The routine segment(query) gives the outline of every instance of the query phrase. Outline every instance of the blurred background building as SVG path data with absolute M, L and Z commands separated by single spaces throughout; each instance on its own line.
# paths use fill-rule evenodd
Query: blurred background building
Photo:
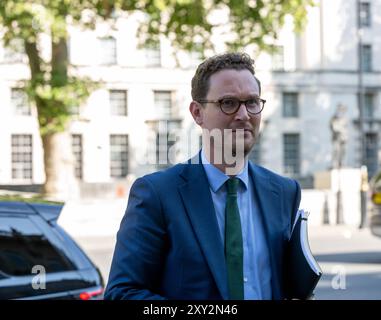
M 277 172 L 298 179 L 304 189 L 314 188 L 315 173 L 332 169 L 332 147 L 330 122 L 338 106 L 345 106 L 348 136 L 342 166 L 346 168 L 358 168 L 365 163 L 370 178 L 379 168 L 381 159 L 381 58 L 381 1 L 337 1 L 320 0 L 317 6 L 309 9 L 307 26 L 302 34 L 294 34 L 291 21 L 287 21 L 277 40 L 276 49 L 272 54 L 247 51 L 256 61 L 257 75 L 262 83 L 262 95 L 267 101 L 263 115 L 260 139 L 251 155 L 253 161 Z M 173 162 L 182 161 L 196 153 L 200 146 L 200 133 L 188 111 L 190 100 L 190 82 L 196 67 L 201 60 L 199 54 L 175 53 L 168 39 L 163 38 L 155 46 L 140 48 L 134 32 L 137 28 L 139 16 L 134 15 L 127 19 L 119 19 L 114 27 L 100 23 L 93 31 L 70 28 L 70 59 L 76 73 L 87 76 L 101 83 L 83 106 L 73 106 L 73 120 L 71 124 L 72 146 L 76 161 L 75 170 L 82 196 L 118 194 L 123 196 L 131 183 L 138 176 L 168 166 L 168 161 L 158 161 L 167 157 L 169 147 L 177 144 Z M 10 189 L 22 186 L 26 191 L 44 183 L 43 153 L 34 106 L 28 103 L 26 95 L 20 88 L 21 81 L 30 77 L 25 55 L 15 40 L 12 48 L 0 48 L 0 186 Z M 49 54 L 50 47 L 48 40 L 41 50 Z M 174 132 L 175 140 L 167 135 Z

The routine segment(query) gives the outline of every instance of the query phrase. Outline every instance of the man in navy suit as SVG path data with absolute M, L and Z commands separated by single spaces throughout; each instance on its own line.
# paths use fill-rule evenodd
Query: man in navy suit
M 248 156 L 258 137 L 262 111 L 266 101 L 260 98 L 261 91 L 260 82 L 255 76 L 253 61 L 247 54 L 229 53 L 210 58 L 200 64 L 192 80 L 192 100 L 189 110 L 196 123 L 203 129 L 203 148 L 194 158 L 163 171 L 147 175 L 136 180 L 131 189 L 127 208 L 119 230 L 108 283 L 105 294 L 105 299 L 245 299 L 264 300 L 285 298 L 284 257 L 286 246 L 300 201 L 300 187 L 296 181 L 278 175 L 249 161 Z

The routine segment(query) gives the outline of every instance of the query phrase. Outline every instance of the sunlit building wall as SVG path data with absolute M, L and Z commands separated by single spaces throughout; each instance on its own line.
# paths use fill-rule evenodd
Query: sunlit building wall
M 189 113 L 190 81 L 200 60 L 196 53 L 176 52 L 165 37 L 153 48 L 139 47 L 136 33 L 139 14 L 126 19 L 119 19 L 114 28 L 100 23 L 93 32 L 72 28 L 70 32 L 69 54 L 74 73 L 88 76 L 101 83 L 100 88 L 93 92 L 83 106 L 73 106 L 73 120 L 69 129 L 73 137 L 73 151 L 76 159 L 75 172 L 81 184 L 110 184 L 121 181 L 131 181 L 145 173 L 164 168 L 174 162 L 181 161 L 196 153 L 200 145 L 200 133 Z M 278 49 L 274 53 L 257 55 L 250 47 L 245 50 L 256 58 L 257 74 L 262 83 L 262 95 L 267 101 L 263 114 L 260 139 L 250 156 L 256 162 L 280 173 L 298 178 L 305 187 L 313 186 L 313 173 L 331 168 L 332 162 L 332 146 L 329 122 L 339 104 L 346 106 L 348 140 L 343 166 L 360 167 L 360 139 L 358 126 L 359 50 L 356 1 L 322 1 L 309 11 L 308 23 L 303 34 L 294 34 L 290 18 L 275 43 Z M 22 53 L 0 47 L 0 94 L 2 105 L 0 112 L 0 185 L 41 184 L 44 180 L 42 143 L 39 136 L 35 108 L 28 103 L 21 89 L 20 80 L 27 79 L 29 74 L 26 57 Z M 362 1 L 362 26 L 364 102 L 366 153 L 370 171 L 374 171 L 380 165 L 381 99 L 381 60 L 376 58 L 381 55 L 381 0 Z M 49 40 L 46 36 L 42 46 L 45 57 L 49 56 Z M 167 161 L 167 147 L 174 147 L 174 157 Z M 171 133 L 167 138 L 166 128 Z

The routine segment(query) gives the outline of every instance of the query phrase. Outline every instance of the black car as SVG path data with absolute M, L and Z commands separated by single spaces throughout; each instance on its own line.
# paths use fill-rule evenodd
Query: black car
M 86 300 L 103 298 L 104 283 L 99 270 L 73 240 L 57 223 L 63 205 L 40 204 L 19 202 L 6 202 L 0 201 L 0 299 L 73 299 Z

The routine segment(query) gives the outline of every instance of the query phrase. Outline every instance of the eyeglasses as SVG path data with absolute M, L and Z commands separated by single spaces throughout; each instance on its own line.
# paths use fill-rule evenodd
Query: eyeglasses
M 247 112 L 253 115 L 261 113 L 264 107 L 266 100 L 256 97 L 251 98 L 248 100 L 241 100 L 237 98 L 233 97 L 229 97 L 225 98 L 222 98 L 218 100 L 199 100 L 198 103 L 214 103 L 218 104 L 222 112 L 228 115 L 236 113 L 239 109 L 242 103 L 245 105 Z

